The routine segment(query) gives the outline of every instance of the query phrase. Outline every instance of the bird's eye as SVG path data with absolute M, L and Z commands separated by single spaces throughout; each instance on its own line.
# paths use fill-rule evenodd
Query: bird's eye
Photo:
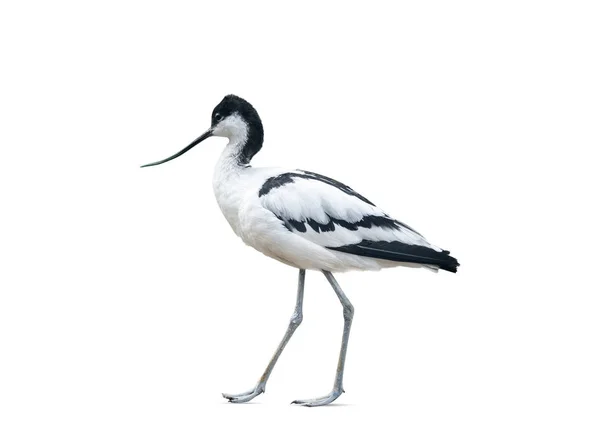
M 221 121 L 223 118 L 223 116 L 221 114 L 217 113 L 216 115 L 215 113 L 215 118 L 217 121 Z

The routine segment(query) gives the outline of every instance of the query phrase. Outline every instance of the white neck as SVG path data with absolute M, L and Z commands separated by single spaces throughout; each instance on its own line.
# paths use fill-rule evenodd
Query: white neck
M 241 163 L 240 159 L 240 155 L 244 145 L 244 142 L 235 141 L 232 137 L 222 152 L 218 160 L 214 169 L 213 180 L 213 186 L 216 191 L 226 192 L 228 187 L 232 185 L 239 176 L 251 166 Z
M 221 154 L 214 169 L 213 180 L 213 189 L 218 204 L 227 220 L 230 224 L 235 232 L 239 235 L 239 208 L 242 201 L 245 190 L 240 188 L 244 185 L 243 176 L 249 170 L 250 166 L 240 163 L 239 155 L 244 144 L 234 141 L 231 139 Z
M 217 165 L 222 170 L 234 167 L 239 162 L 242 151 L 248 140 L 249 136 L 249 126 L 238 113 L 234 113 L 223 120 L 213 128 L 213 136 L 227 137 L 229 141 L 222 154 Z M 238 164 L 237 166 L 244 166 Z
M 238 170 L 242 169 L 247 166 L 240 163 L 239 155 L 245 143 L 235 142 L 231 139 L 222 152 L 220 156 L 216 166 L 215 171 L 234 172 Z

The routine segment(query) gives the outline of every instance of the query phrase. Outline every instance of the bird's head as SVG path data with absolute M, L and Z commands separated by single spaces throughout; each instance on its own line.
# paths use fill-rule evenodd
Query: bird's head
M 213 109 L 210 128 L 186 147 L 174 155 L 163 160 L 141 166 L 143 167 L 159 165 L 182 155 L 201 142 L 212 136 L 228 137 L 230 146 L 240 164 L 248 164 L 254 155 L 261 149 L 264 135 L 261 121 L 257 112 L 250 103 L 243 99 L 234 95 L 228 95 Z

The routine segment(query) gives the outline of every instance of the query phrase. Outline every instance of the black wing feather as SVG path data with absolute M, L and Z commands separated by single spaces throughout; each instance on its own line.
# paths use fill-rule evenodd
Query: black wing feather
M 334 187 L 347 194 L 358 198 L 364 202 L 372 206 L 376 206 L 374 204 L 348 186 L 328 177 L 312 172 L 301 170 L 297 170 L 302 172 L 300 173 L 285 173 L 268 178 L 260 189 L 258 195 L 260 197 L 268 194 L 272 190 L 290 183 L 294 183 L 294 179 L 298 178 L 316 180 Z
M 459 265 L 458 261 L 454 257 L 450 256 L 448 251 L 439 252 L 429 247 L 408 244 L 397 241 L 374 241 L 364 240 L 356 244 L 348 245 L 337 247 L 326 247 L 329 249 L 356 255 L 400 262 L 415 263 L 429 265 L 434 265 L 444 270 L 456 273 Z

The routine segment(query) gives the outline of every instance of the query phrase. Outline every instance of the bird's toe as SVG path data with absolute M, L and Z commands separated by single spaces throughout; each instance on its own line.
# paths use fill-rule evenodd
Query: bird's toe
M 307 407 L 313 407 L 326 405 L 331 403 L 334 401 L 342 394 L 343 390 L 334 390 L 328 395 L 321 397 L 311 399 L 303 400 L 296 400 L 290 403 Z
M 264 392 L 264 387 L 258 386 L 251 390 L 238 394 L 229 394 L 223 393 L 222 396 L 230 402 L 233 403 L 242 403 L 247 402 L 251 400 Z

